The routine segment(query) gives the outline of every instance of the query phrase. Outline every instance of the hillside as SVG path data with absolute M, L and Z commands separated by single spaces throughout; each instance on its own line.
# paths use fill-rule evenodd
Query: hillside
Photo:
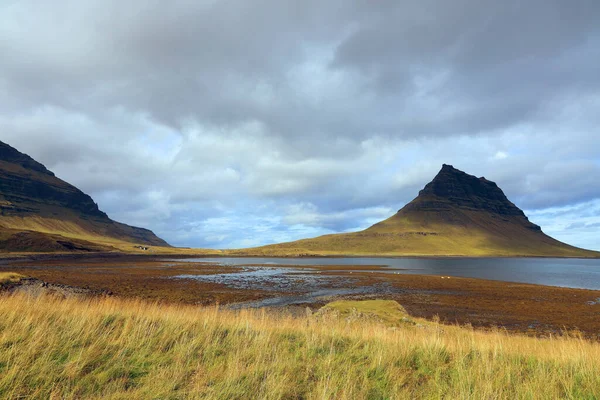
M 240 254 L 267 255 L 385 255 L 418 256 L 534 256 L 581 257 L 599 257 L 600 253 L 581 249 L 560 242 L 543 233 L 540 227 L 530 222 L 524 213 L 510 201 L 496 184 L 484 178 L 477 178 L 460 171 L 449 165 L 444 165 L 436 177 L 422 190 L 416 198 L 391 217 L 363 231 L 354 233 L 326 235 L 321 237 L 239 251 Z
M 43 165 L 8 145 L 0 141 L 0 252 L 19 252 L 94 251 L 103 251 L 133 247 L 133 245 L 156 246 L 169 246 L 166 242 L 147 229 L 129 226 L 112 220 L 100 210 L 92 198 L 75 187 L 59 179 Z

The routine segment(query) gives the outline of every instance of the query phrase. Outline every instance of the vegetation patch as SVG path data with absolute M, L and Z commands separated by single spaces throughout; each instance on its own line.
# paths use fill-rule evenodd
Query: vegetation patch
M 0 296 L 0 398 L 173 399 L 197 398 L 274 399 L 502 398 L 519 399 L 544 398 L 595 398 L 600 391 L 600 344 L 579 338 L 557 337 L 542 339 L 508 335 L 502 332 L 479 332 L 469 328 L 436 324 L 400 324 L 394 329 L 370 318 L 357 318 L 350 325 L 339 318 L 294 317 L 257 310 L 223 311 L 216 307 L 201 308 L 192 306 L 170 305 L 114 298 L 62 299 L 41 296 L 33 298 L 18 294 Z M 360 302 L 355 304 L 328 305 L 341 314 L 349 310 L 374 313 L 393 322 L 402 315 L 398 306 L 385 302 Z
M 0 272 L 0 285 L 5 284 L 12 283 L 16 283 L 25 278 L 27 278 L 24 276 L 16 273 L 10 272 Z
M 366 319 L 378 321 L 390 326 L 396 326 L 407 323 L 414 324 L 414 322 L 403 307 L 395 301 L 389 300 L 375 300 L 353 301 L 343 301 L 330 302 L 319 311 L 318 315 L 323 315 L 330 314 L 344 318 L 348 321 Z

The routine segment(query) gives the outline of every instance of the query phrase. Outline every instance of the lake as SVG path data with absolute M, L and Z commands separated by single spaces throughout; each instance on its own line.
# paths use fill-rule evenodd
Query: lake
M 409 274 L 420 274 L 474 278 L 585 289 L 600 290 L 600 259 L 526 258 L 380 258 L 358 257 L 336 258 L 263 258 L 257 257 L 235 258 L 224 258 L 200 258 L 186 259 L 181 261 L 215 263 L 224 265 L 241 266 L 261 264 L 266 266 L 273 265 L 293 265 L 307 267 L 319 265 L 340 266 L 339 271 L 343 271 L 345 266 L 369 266 L 376 265 L 385 267 L 383 272 Z M 262 274 L 264 279 L 271 279 L 264 269 L 249 269 L 248 273 Z

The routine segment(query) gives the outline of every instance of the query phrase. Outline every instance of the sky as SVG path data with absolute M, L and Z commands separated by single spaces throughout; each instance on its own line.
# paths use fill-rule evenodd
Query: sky
M 91 195 L 112 219 L 149 228 L 175 246 L 239 248 L 362 229 L 394 214 L 434 177 L 444 163 L 498 183 L 510 199 L 550 235 L 574 245 L 600 250 L 600 4 L 597 0 L 452 0 L 356 0 L 250 0 L 56 0 L 51 2 L 4 0 L 0 2 L 0 139 L 35 158 L 64 179 Z

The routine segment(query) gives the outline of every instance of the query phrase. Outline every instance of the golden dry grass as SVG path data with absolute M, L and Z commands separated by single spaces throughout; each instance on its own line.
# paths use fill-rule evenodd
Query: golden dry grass
M 51 218 L 34 215 L 24 217 L 10 216 L 3 216 L 0 222 L 0 227 L 14 231 L 31 231 L 49 234 L 60 235 L 66 238 L 83 240 L 110 247 L 133 249 L 134 244 L 125 240 L 107 236 L 91 223 L 83 221 L 70 214 L 66 214 L 60 218 Z
M 600 345 L 577 338 L 555 338 L 543 340 L 437 324 L 390 326 L 368 319 L 347 319 L 328 314 L 296 318 L 259 311 L 228 312 L 213 308 L 155 304 L 114 298 L 79 300 L 4 295 L 0 299 L 0 398 L 180 399 L 185 398 L 228 399 L 354 399 L 427 398 L 476 399 L 595 398 L 600 392 Z
M 320 314 L 334 312 L 340 317 L 349 319 L 356 318 L 364 318 L 377 320 L 389 326 L 398 326 L 407 323 L 414 323 L 404 308 L 394 300 L 364 300 L 360 301 L 346 300 L 342 300 L 329 303 L 320 310 Z
M 10 272 L 0 272 L 0 285 L 6 283 L 12 283 L 20 281 L 20 280 L 25 278 L 25 276 L 16 273 Z
M 218 250 L 186 249 L 169 247 L 151 246 L 141 243 L 136 243 L 130 239 L 109 237 L 102 229 L 90 222 L 83 221 L 75 216 L 67 214 L 60 218 L 51 218 L 39 216 L 13 217 L 3 216 L 0 220 L 0 239 L 5 239 L 16 233 L 25 231 L 37 232 L 49 235 L 59 235 L 63 239 L 88 242 L 100 246 L 98 252 L 103 246 L 106 252 L 116 252 L 130 254 L 155 254 L 168 255 L 172 254 L 183 255 L 188 254 L 192 256 L 197 255 L 218 255 L 222 252 Z M 23 251 L 19 252 L 4 253 L 12 256 L 20 254 L 29 254 L 29 252 Z M 138 248 L 139 244 L 149 248 L 148 252 Z M 41 252 L 32 247 L 33 254 Z M 70 251 L 64 251 L 68 255 Z

